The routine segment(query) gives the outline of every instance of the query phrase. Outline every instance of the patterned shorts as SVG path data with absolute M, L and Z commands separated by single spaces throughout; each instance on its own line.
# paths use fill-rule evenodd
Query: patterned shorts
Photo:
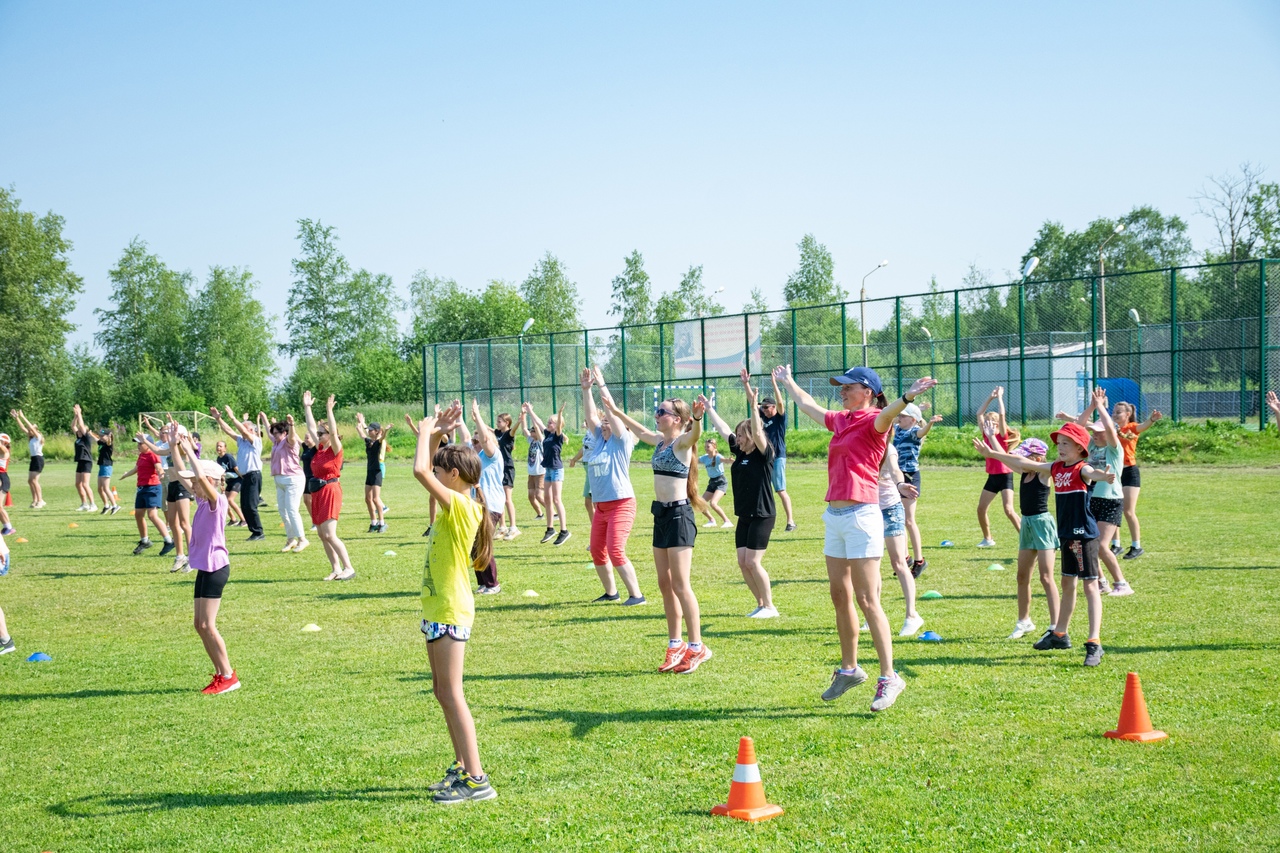
M 448 624 L 422 620 L 420 629 L 426 636 L 428 642 L 433 642 L 445 636 L 457 641 L 466 642 L 471 634 L 471 628 Z

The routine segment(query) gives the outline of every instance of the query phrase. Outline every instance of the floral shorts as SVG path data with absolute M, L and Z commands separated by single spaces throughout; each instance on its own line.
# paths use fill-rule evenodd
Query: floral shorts
M 443 637 L 447 637 L 460 642 L 466 642 L 471 634 L 471 628 L 448 624 L 422 620 L 420 629 L 426 637 L 428 642 L 433 642 Z

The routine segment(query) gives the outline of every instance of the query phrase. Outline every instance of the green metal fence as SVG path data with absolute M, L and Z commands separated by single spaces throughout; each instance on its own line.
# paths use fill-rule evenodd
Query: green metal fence
M 655 401 L 706 392 L 725 415 L 746 411 L 737 371 L 747 362 L 761 389 L 769 389 L 768 371 L 777 364 L 791 364 L 798 382 L 825 406 L 839 406 L 828 378 L 858 363 L 877 369 L 890 396 L 925 374 L 940 380 L 925 402 L 950 425 L 965 423 L 995 386 L 1002 385 L 1011 420 L 1049 420 L 1057 411 L 1078 412 L 1095 384 L 1107 386 L 1111 400 L 1134 402 L 1141 418 L 1156 408 L 1175 420 L 1216 418 L 1266 425 L 1265 391 L 1280 387 L 1280 287 L 1267 286 L 1280 261 L 1252 260 L 1053 281 L 1032 281 L 979 288 L 931 292 L 778 311 L 428 345 L 422 352 L 424 402 L 478 398 L 491 417 L 530 401 L 543 416 L 563 406 L 572 426 L 582 421 L 579 375 L 583 367 L 599 363 L 614 394 L 632 413 L 651 421 Z M 794 413 L 792 428 L 818 428 Z

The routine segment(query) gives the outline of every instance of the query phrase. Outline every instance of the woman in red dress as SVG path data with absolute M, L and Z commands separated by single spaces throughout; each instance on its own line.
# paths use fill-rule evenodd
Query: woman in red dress
M 337 534 L 336 528 L 342 505 L 342 490 L 339 480 L 343 463 L 343 449 L 334 413 L 335 397 L 331 394 L 327 401 L 327 419 L 325 424 L 318 426 L 312 411 L 314 399 L 310 391 L 305 391 L 303 397 L 308 439 L 318 448 L 311 462 L 312 493 L 309 511 L 333 570 L 324 580 L 351 580 L 356 574 L 345 545 Z

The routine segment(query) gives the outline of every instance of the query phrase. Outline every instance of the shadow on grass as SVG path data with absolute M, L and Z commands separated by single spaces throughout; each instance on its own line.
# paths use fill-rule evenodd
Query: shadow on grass
M 640 608 L 628 608 L 623 612 L 608 615 L 588 616 L 576 616 L 566 617 L 559 620 L 560 624 L 613 622 L 632 621 L 660 620 L 664 617 L 662 610 L 650 608 L 645 612 L 636 612 Z M 708 630 L 708 626 L 705 622 L 702 626 L 703 631 Z
M 1179 566 L 1173 567 L 1173 570 L 1182 571 L 1241 571 L 1272 570 L 1280 570 L 1280 565 L 1233 565 L 1229 566 L 1215 565 L 1210 566 L 1204 565 L 1196 565 L 1192 566 Z
M 316 596 L 316 598 L 335 600 L 361 600 L 395 598 L 420 598 L 420 591 L 394 590 L 395 591 L 377 592 L 324 593 Z
M 515 707 L 503 707 L 506 711 L 516 712 L 516 716 L 507 717 L 504 722 L 567 723 L 573 725 L 572 736 L 581 739 L 599 726 L 609 723 L 669 723 L 714 722 L 743 718 L 776 720 L 813 718 L 829 715 L 816 708 L 713 708 L 681 709 L 669 708 L 644 710 L 596 711 L 552 710 Z
M 106 689 L 87 689 L 58 693 L 36 693 L 0 694 L 0 702 L 15 702 L 35 700 L 60 699 L 78 699 L 124 697 L 147 695 L 158 695 L 186 693 L 191 691 L 175 688 L 168 689 L 136 690 Z
M 1193 651 L 1273 651 L 1280 650 L 1280 641 L 1270 643 L 1205 643 L 1180 645 L 1172 644 L 1161 646 L 1122 646 L 1104 645 L 1105 651 L 1120 653 L 1182 652 Z
M 542 681 L 581 680 L 606 678 L 611 679 L 654 675 L 651 670 L 632 670 L 628 671 L 564 672 L 540 672 L 467 675 L 465 681 L 470 682 Z M 398 680 L 402 682 L 430 682 L 431 676 L 429 671 L 424 673 L 405 676 L 401 676 Z
M 214 807 L 279 806 L 309 805 L 313 803 L 369 801 L 379 802 L 421 800 L 426 796 L 422 788 L 364 788 L 349 791 L 307 790 L 264 791 L 222 794 L 212 794 L 189 792 L 163 792 L 117 796 L 107 795 L 90 795 L 47 806 L 48 812 L 56 816 L 68 818 L 91 818 L 165 810 Z

